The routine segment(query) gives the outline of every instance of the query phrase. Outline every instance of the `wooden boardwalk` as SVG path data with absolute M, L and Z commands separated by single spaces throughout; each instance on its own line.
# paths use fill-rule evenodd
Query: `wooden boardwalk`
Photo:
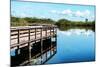
M 11 49 L 16 48 L 19 46 L 20 48 L 28 45 L 28 43 L 29 43 L 40 40 L 40 39 L 44 39 L 48 37 L 55 36 L 56 34 L 56 27 L 55 26 L 51 27 L 53 26 L 49 27 L 37 26 L 30 26 L 26 27 L 12 27 L 11 30 L 11 43 L 10 47 Z
M 56 40 L 54 41 L 55 43 L 57 38 L 54 37 L 58 36 L 57 35 L 57 27 L 55 26 L 26 26 L 22 27 L 11 27 L 11 42 L 10 49 L 12 50 L 16 50 L 16 55 L 21 56 L 19 55 L 18 54 L 20 49 L 21 52 L 20 53 L 22 52 L 22 55 L 27 57 L 28 54 L 28 60 L 25 60 L 23 63 L 21 62 L 22 63 L 18 62 L 21 63 L 17 65 L 24 65 L 32 61 L 32 58 L 36 58 L 34 59 L 41 57 L 39 58 L 43 59 L 42 55 L 45 54 L 46 61 L 45 59 L 45 61 L 41 61 L 40 65 L 41 64 L 43 64 L 53 56 L 56 52 L 56 46 L 54 46 L 51 38 L 52 38 L 56 38 L 54 39 Z M 51 57 L 47 58 L 47 52 L 50 51 L 50 56 Z M 37 43 L 40 42 L 40 44 L 36 46 L 32 45 Z M 35 47 L 39 47 L 34 51 L 32 52 L 33 48 L 35 49 Z M 45 44 L 45 42 L 47 39 L 49 43 Z M 36 55 L 33 56 L 32 54 L 33 53 L 35 52 L 36 54 Z M 28 53 L 25 54 L 25 52 L 27 52 L 28 50 Z M 39 53 L 37 53 L 35 51 L 36 51 L 38 52 L 39 50 Z M 13 61 L 11 62 L 15 62 L 17 61 Z M 53 50 L 53 55 L 52 53 Z M 20 58 L 22 57 L 18 57 Z M 47 45 L 49 46 L 46 46 Z

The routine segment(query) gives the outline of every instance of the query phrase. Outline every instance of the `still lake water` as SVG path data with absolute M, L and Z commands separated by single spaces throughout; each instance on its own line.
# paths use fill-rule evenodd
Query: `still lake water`
M 70 30 L 63 31 L 57 30 L 57 54 L 56 52 L 55 56 L 53 56 L 50 60 L 45 63 L 46 64 L 50 64 L 65 63 L 79 62 L 90 61 L 94 61 L 95 59 L 95 32 L 93 30 L 79 29 L 68 29 Z
M 44 64 L 52 64 L 65 63 L 80 62 L 90 61 L 94 61 L 95 59 L 95 32 L 93 30 L 89 29 L 90 30 L 86 29 L 71 29 L 64 31 L 62 31 L 58 29 L 57 32 L 57 53 L 49 60 Z M 11 56 L 15 56 L 15 50 L 14 50 L 12 51 L 11 52 Z

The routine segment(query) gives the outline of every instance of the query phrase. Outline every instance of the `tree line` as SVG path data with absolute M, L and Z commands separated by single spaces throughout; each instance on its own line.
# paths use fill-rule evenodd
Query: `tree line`
M 57 21 L 51 20 L 53 19 L 45 18 L 40 18 L 32 17 L 34 18 L 30 17 L 23 17 L 25 18 L 13 17 L 11 15 L 11 26 L 25 26 L 32 25 L 34 23 L 47 24 L 52 24 L 56 25 L 60 28 L 61 27 L 65 27 L 63 28 L 70 26 L 79 26 L 83 27 L 81 26 L 85 27 L 87 26 L 90 27 L 95 27 L 95 20 L 93 21 L 73 21 L 65 19 L 60 19 Z
M 27 17 L 23 18 L 15 17 L 11 17 L 11 26 L 25 26 L 32 25 L 34 23 L 38 23 L 43 24 L 41 23 L 50 24 L 54 24 L 54 21 L 51 19 L 41 18 L 43 19 L 39 18 L 34 18 L 36 17 L 31 18 Z

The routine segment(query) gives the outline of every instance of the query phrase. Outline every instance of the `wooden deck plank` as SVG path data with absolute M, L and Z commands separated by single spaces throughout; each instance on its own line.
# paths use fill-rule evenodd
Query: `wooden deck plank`
M 55 27 L 46 27 L 48 28 L 44 27 L 46 28 L 39 26 L 41 27 L 36 27 L 30 26 L 32 27 L 17 27 L 11 28 L 11 43 L 10 47 L 12 48 L 23 45 L 24 44 L 26 44 L 33 41 L 40 40 L 38 39 L 50 37 L 55 35 L 56 31 L 55 32 Z M 29 39 L 29 33 L 30 35 L 30 42 Z M 43 29 L 42 32 L 41 34 L 41 29 Z M 30 34 L 29 32 L 30 29 Z M 35 30 L 36 28 L 36 32 Z M 18 32 L 19 30 L 19 34 Z M 42 37 L 41 36 L 42 33 Z

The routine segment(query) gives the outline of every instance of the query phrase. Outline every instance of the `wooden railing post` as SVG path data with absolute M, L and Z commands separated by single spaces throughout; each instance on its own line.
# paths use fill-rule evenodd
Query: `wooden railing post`
M 35 28 L 35 44 L 36 46 L 36 41 L 37 35 L 36 37 L 37 32 L 36 34 L 37 30 L 36 32 L 37 28 Z
M 47 39 L 47 27 L 45 27 L 45 35 Z M 46 59 L 47 61 L 47 51 L 45 55 Z
M 49 27 L 50 29 L 50 37 L 51 35 L 51 27 Z
M 56 31 L 56 36 L 57 34 L 57 27 L 55 27 Z
M 57 52 L 57 26 L 56 28 L 56 48 L 55 48 Z
M 54 26 L 53 28 L 53 37 L 55 35 Z
M 52 40 L 51 31 L 51 27 L 49 27 L 50 29 L 50 55 L 52 55 Z
M 36 41 L 36 27 L 35 29 L 35 43 Z
M 17 44 L 20 44 L 20 30 L 18 28 L 17 32 L 18 30 L 17 42 Z M 19 47 L 19 45 L 18 45 L 16 50 L 15 51 L 16 57 L 18 55 Z
M 28 30 L 28 42 L 29 54 L 29 64 L 31 61 L 31 49 L 30 38 L 30 27 Z
M 43 41 L 42 37 L 43 39 L 42 34 L 42 28 L 40 28 L 41 30 L 40 36 L 41 34 L 40 39 L 41 37 L 41 62 L 42 64 L 42 60 L 43 48 Z
M 57 50 L 57 27 L 53 27 L 55 28 L 55 37 L 54 35 L 55 39 L 55 53 Z
M 20 30 L 18 28 L 18 34 L 17 39 L 18 37 L 17 42 L 19 45 L 20 41 Z
M 47 38 L 47 27 L 45 27 L 46 32 L 45 36 L 46 35 Z

